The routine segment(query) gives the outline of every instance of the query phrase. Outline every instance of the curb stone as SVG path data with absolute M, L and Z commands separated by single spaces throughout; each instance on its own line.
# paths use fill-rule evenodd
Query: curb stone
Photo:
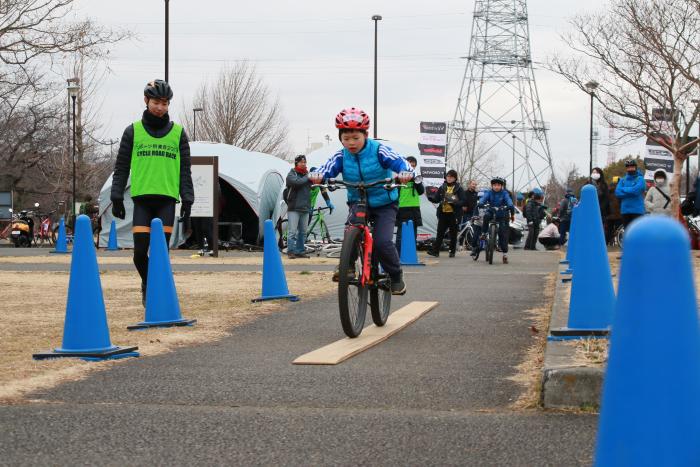
M 582 365 L 576 358 L 576 348 L 565 341 L 553 341 L 547 340 L 545 350 L 541 394 L 541 403 L 544 408 L 559 409 L 592 407 L 599 408 L 604 372 L 604 367 L 599 365 Z M 566 297 L 570 296 L 571 282 L 564 283 L 560 278 L 556 280 L 550 328 L 566 327 L 568 319 L 568 307 Z

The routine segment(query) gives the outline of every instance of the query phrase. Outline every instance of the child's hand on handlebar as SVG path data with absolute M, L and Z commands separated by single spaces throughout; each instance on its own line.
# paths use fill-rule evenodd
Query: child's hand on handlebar
M 412 180 L 414 175 L 414 173 L 409 171 L 401 171 L 398 175 L 398 180 L 400 184 L 404 184 Z
M 309 173 L 309 180 L 314 184 L 321 184 L 323 181 L 323 174 L 319 172 L 313 172 Z

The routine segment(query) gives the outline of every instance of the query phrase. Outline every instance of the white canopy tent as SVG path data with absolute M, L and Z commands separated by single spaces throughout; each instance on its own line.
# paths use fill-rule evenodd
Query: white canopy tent
M 286 176 L 292 165 L 288 162 L 268 154 L 247 151 L 231 145 L 205 142 L 192 142 L 190 145 L 192 157 L 205 157 L 218 156 L 219 180 L 221 191 L 221 203 L 220 220 L 224 222 L 243 222 L 243 238 L 246 243 L 258 243 L 262 237 L 264 220 L 271 219 L 276 222 L 283 213 L 282 193 Z M 119 247 L 133 248 L 132 227 L 133 203 L 130 196 L 130 183 L 128 183 L 125 193 L 126 220 L 116 219 Z M 110 195 L 112 183 L 111 174 L 100 191 L 99 202 L 103 228 L 100 239 L 100 245 L 107 245 L 112 219 Z M 179 245 L 185 240 L 180 230 L 181 224 L 177 222 L 171 240 L 171 245 Z M 179 213 L 179 207 L 176 207 L 176 217 Z
M 332 238 L 342 238 L 348 213 L 346 190 L 337 190 L 330 193 L 331 199 L 336 208 L 331 216 L 324 216 Z M 424 195 L 420 197 L 423 226 L 419 228 L 419 234 L 424 233 L 435 236 L 437 229 L 436 207 Z M 307 154 L 307 164 L 308 168 L 321 166 L 342 147 L 340 142 L 334 142 Z M 410 145 L 382 139 L 381 143 L 391 148 L 397 153 L 405 157 L 412 156 L 418 160 L 417 172 L 420 173 L 420 159 L 417 144 Z M 317 200 L 317 206 L 323 206 L 323 199 L 319 196 Z

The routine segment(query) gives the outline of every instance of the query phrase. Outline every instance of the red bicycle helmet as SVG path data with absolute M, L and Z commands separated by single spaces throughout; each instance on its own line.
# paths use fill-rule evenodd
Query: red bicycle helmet
M 369 130 L 370 122 L 369 117 L 363 110 L 353 107 L 342 110 L 336 117 L 335 124 L 336 128 L 340 129 Z

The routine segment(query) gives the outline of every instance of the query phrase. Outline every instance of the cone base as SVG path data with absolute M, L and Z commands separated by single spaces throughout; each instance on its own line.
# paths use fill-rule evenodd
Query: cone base
M 48 252 L 51 254 L 69 254 L 70 252 L 66 250 L 67 251 L 51 250 Z
M 270 300 L 283 299 L 287 299 L 290 301 L 295 302 L 300 300 L 300 298 L 296 295 L 289 294 L 285 295 L 279 295 L 275 296 L 259 297 L 256 298 L 251 300 L 253 303 L 258 302 Z
M 143 322 L 128 326 L 127 327 L 128 330 L 140 330 L 144 329 L 162 327 L 185 326 L 190 326 L 194 325 L 198 321 L 195 319 L 181 319 L 179 320 L 170 321 L 152 322 Z
M 572 277 L 565 277 L 567 278 L 562 278 L 562 283 L 567 283 L 572 281 Z
M 33 354 L 33 359 L 37 360 L 41 360 L 53 358 L 80 358 L 89 361 L 99 361 L 109 359 L 113 359 L 129 357 L 137 357 L 141 355 L 137 352 L 134 351 L 138 350 L 137 345 L 133 347 L 116 347 L 105 350 L 87 351 L 72 351 L 60 349 L 55 349 L 51 351 Z
M 558 263 L 561 264 L 569 264 L 569 260 L 562 260 Z
M 610 328 L 598 329 L 577 329 L 565 327 L 563 328 L 554 328 L 550 330 L 550 334 L 547 339 L 549 341 L 570 340 L 592 338 L 609 338 Z
M 106 248 L 106 251 L 119 251 L 122 249 L 120 248 L 108 248 L 110 247 Z
M 560 271 L 560 274 L 563 275 L 573 274 L 574 270 L 569 268 L 563 271 Z
M 401 266 L 425 266 L 425 263 L 418 262 L 416 263 L 408 263 L 400 262 Z

